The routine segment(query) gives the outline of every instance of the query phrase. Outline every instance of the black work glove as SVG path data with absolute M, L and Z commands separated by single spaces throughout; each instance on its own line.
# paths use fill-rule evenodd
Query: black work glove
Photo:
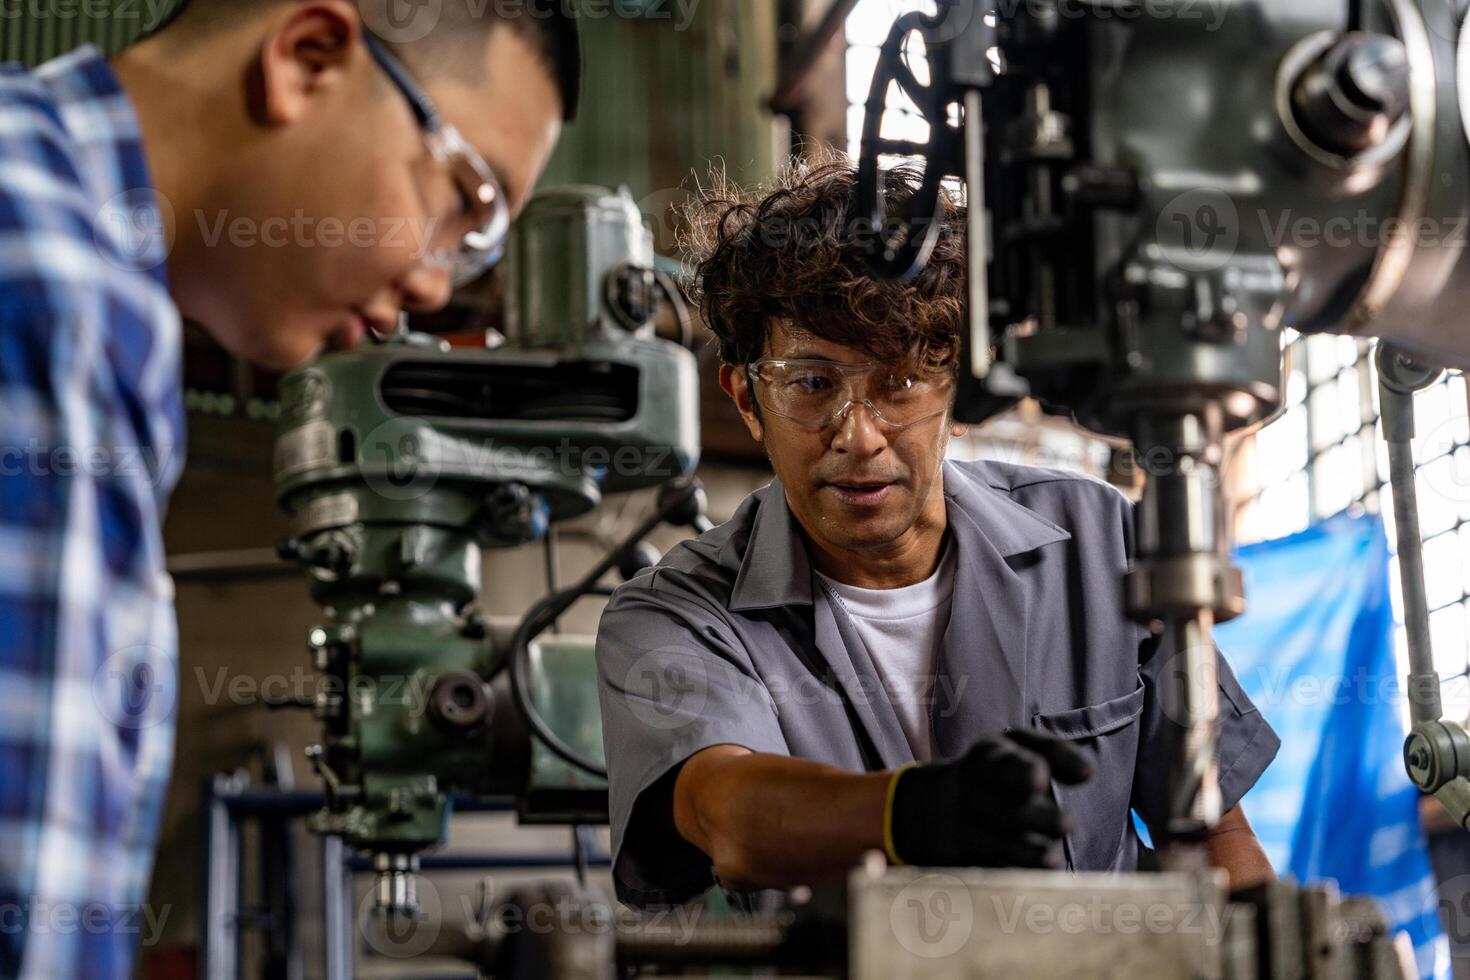
M 1091 776 L 1093 767 L 1088 755 L 1070 743 L 1036 731 L 1017 730 L 981 737 L 963 756 L 951 761 L 909 766 L 896 772 L 890 785 L 885 821 L 885 847 L 891 861 L 919 866 L 1057 867 L 1060 863 L 1056 845 L 1070 829 L 1070 822 L 1054 801 L 1050 787 L 1052 778 L 1067 784 L 1080 783 Z

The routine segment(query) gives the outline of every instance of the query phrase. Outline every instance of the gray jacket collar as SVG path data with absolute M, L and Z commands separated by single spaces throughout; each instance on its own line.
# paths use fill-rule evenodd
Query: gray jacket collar
M 1067 531 L 1011 499 L 1008 486 L 987 480 L 984 465 L 969 470 L 947 460 L 943 464 L 943 487 L 947 503 L 948 523 L 962 557 L 988 551 L 992 557 L 1009 558 L 1072 537 Z M 799 526 L 790 509 L 780 480 L 775 480 L 760 492 L 762 496 L 743 552 L 729 606 L 732 613 L 791 605 L 812 605 L 811 569 Z M 741 536 L 732 536 L 725 547 L 737 547 Z

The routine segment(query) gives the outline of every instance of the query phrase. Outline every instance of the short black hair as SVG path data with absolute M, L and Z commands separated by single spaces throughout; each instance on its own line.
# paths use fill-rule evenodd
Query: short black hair
M 440 20 L 421 40 L 395 44 L 389 39 L 390 47 L 410 66 L 425 76 L 462 66 L 472 72 L 483 68 L 483 57 L 464 58 L 465 53 L 475 51 L 463 43 L 464 36 L 473 34 L 476 29 L 507 27 L 532 45 L 551 74 L 559 92 L 565 121 L 573 121 L 579 106 L 582 80 L 582 59 L 579 28 L 573 0 L 442 0 Z
M 538 41 L 543 58 L 551 69 L 563 103 L 565 121 L 570 122 L 576 118 L 580 102 L 583 68 L 580 33 L 576 13 L 571 1 L 540 0 L 546 9 L 544 19 L 535 20 L 539 27 L 533 32 Z M 524 19 L 511 21 L 524 29 Z M 532 13 L 533 20 L 539 16 Z
M 488 32 L 505 26 L 533 45 L 550 72 L 560 94 L 565 121 L 573 121 L 579 108 L 582 78 L 582 52 L 574 0 L 441 0 L 436 23 L 425 35 L 407 42 L 384 36 L 383 41 L 414 71 L 426 77 L 462 69 L 477 70 L 484 60 L 466 57 L 466 39 L 473 36 L 477 28 L 486 33 L 479 40 L 488 40 Z M 261 0 L 183 0 L 155 32 L 204 33 L 211 28 L 262 8 Z M 375 27 L 368 18 L 363 18 L 366 29 Z

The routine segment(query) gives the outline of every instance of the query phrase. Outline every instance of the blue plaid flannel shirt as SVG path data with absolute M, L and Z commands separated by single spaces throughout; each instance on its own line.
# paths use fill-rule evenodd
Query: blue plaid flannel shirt
M 16 66 L 0 66 L 0 978 L 129 978 L 140 946 L 166 912 L 145 905 L 164 792 L 172 760 L 177 678 L 177 631 L 161 533 L 162 513 L 183 461 L 180 316 L 168 296 L 162 221 L 168 209 L 151 188 L 135 112 L 105 60 L 89 46 L 28 72 Z

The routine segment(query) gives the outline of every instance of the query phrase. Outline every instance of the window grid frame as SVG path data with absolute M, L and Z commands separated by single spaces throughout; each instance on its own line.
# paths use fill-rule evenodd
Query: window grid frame
M 1309 349 L 1309 334 L 1292 341 L 1294 365 L 1291 370 L 1300 372 L 1305 386 L 1301 400 L 1292 402 L 1290 407 L 1300 406 L 1306 417 L 1306 453 L 1304 465 L 1282 478 L 1253 488 L 1244 498 L 1244 504 L 1258 506 L 1263 494 L 1286 485 L 1301 474 L 1307 485 L 1308 526 L 1345 512 L 1360 510 L 1383 515 L 1385 521 L 1392 521 L 1390 481 L 1380 462 L 1381 415 L 1374 396 L 1378 381 L 1371 342 L 1359 340 L 1357 357 L 1318 380 L 1313 382 Z M 1359 426 L 1314 449 L 1311 403 L 1316 393 L 1338 383 L 1346 371 L 1355 370 L 1360 384 Z M 1364 464 L 1363 483 L 1345 506 L 1326 513 L 1318 505 L 1318 465 L 1328 454 L 1356 441 Z M 1416 489 L 1420 490 L 1419 505 L 1421 519 L 1424 511 L 1422 472 L 1429 466 L 1470 447 L 1469 438 L 1453 440 L 1444 451 L 1415 460 Z M 1429 618 L 1445 610 L 1461 606 L 1470 625 L 1470 575 L 1466 575 L 1462 556 L 1458 597 L 1428 607 Z M 1470 523 L 1470 508 L 1463 508 L 1449 526 L 1422 537 L 1423 546 L 1460 534 Z M 1470 628 L 1466 629 L 1459 670 L 1439 675 L 1442 683 L 1470 679 Z M 1415 396 L 1417 400 L 1442 387 L 1454 392 L 1453 379 L 1463 372 L 1446 371 L 1440 380 Z M 1398 588 L 1400 574 L 1396 537 L 1390 544 L 1391 591 Z M 1403 649 L 1405 638 L 1401 612 L 1396 604 L 1394 611 L 1396 652 Z M 1470 414 L 1470 404 L 1457 409 L 1452 405 L 1447 416 L 1452 419 Z M 1436 651 L 1436 661 L 1442 663 L 1447 659 L 1442 651 Z M 1371 457 L 1372 467 L 1365 466 Z
M 853 132 L 851 125 L 854 110 L 864 109 L 868 93 L 871 88 L 872 79 L 871 75 L 864 80 L 859 99 L 852 98 L 852 78 L 846 78 L 848 91 L 844 93 L 846 106 L 846 147 L 849 156 L 855 161 L 860 154 L 861 132 Z M 849 55 L 855 51 L 870 52 L 875 54 L 881 50 L 882 45 L 850 40 L 852 23 L 863 13 L 861 3 L 849 14 L 843 37 L 844 47 L 844 69 L 850 64 Z M 888 0 L 888 12 L 894 18 L 918 9 L 927 9 L 932 0 Z M 927 123 L 923 116 L 900 105 L 890 104 L 889 112 Z

